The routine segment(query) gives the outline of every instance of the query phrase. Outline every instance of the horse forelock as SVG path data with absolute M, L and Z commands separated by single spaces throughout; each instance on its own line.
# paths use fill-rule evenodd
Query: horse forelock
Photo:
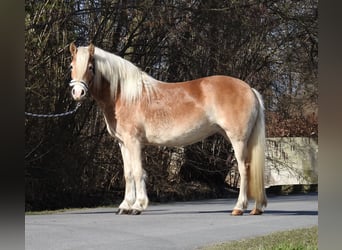
M 130 62 L 116 55 L 103 50 L 99 48 L 95 47 L 94 62 L 95 60 L 95 77 L 94 81 L 96 89 L 101 89 L 102 77 L 106 79 L 110 84 L 110 91 L 113 98 L 116 98 L 120 90 L 120 96 L 124 101 L 128 103 L 132 103 L 138 100 L 142 97 L 143 91 L 145 89 L 148 96 L 151 93 L 155 82 L 157 82 L 152 77 L 148 75 Z
M 76 59 L 76 69 L 77 75 L 75 76 L 79 79 L 76 80 L 83 80 L 83 76 L 84 76 L 86 72 L 88 67 L 89 57 L 90 56 L 88 51 L 87 47 L 78 47 Z

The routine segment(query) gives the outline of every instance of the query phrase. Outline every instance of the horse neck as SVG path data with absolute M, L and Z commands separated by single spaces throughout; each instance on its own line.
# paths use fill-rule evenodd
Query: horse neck
M 109 83 L 106 79 L 102 77 L 100 82 L 97 86 L 97 87 L 93 87 L 89 89 L 91 95 L 102 110 L 104 112 L 108 114 L 106 115 L 112 115 L 112 112 L 118 110 L 122 107 L 126 107 L 131 106 L 136 104 L 134 103 L 129 103 L 125 100 L 121 94 L 120 87 L 117 91 L 116 95 L 112 95 L 111 92 L 110 84 Z
M 108 81 L 105 78 L 101 77 L 100 82 L 97 82 L 92 85 L 89 89 L 91 95 L 100 106 L 103 106 L 113 102 L 114 101 L 111 101 L 110 89 L 110 85 Z

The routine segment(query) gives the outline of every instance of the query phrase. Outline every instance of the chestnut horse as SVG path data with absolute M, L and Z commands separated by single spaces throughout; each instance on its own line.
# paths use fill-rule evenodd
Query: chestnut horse
M 145 185 L 146 173 L 142 167 L 141 152 L 143 146 L 147 144 L 173 146 L 183 146 L 197 142 L 215 133 L 219 133 L 232 143 L 240 175 L 240 189 L 237 202 L 231 215 L 242 215 L 247 206 L 249 197 L 255 200 L 255 206 L 250 214 L 257 215 L 263 213 L 263 207 L 267 205 L 264 184 L 265 144 L 265 130 L 263 101 L 259 93 L 242 80 L 226 76 L 212 76 L 184 82 L 172 83 L 161 82 L 148 75 L 130 62 L 114 54 L 105 51 L 91 44 L 87 47 L 76 47 L 73 42 L 69 47 L 72 56 L 71 69 L 71 78 L 72 96 L 74 100 L 81 101 L 85 98 L 88 91 L 95 100 L 103 112 L 109 134 L 118 140 L 123 158 L 125 183 L 125 196 L 118 210 L 118 214 L 139 214 L 148 207 L 148 198 Z

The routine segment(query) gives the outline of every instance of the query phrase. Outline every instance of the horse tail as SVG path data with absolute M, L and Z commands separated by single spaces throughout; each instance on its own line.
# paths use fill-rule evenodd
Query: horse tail
M 264 184 L 265 153 L 265 143 L 266 145 L 265 136 L 265 127 L 264 106 L 262 98 L 259 92 L 252 88 L 255 95 L 258 100 L 258 113 L 256 121 L 251 133 L 248 143 L 248 147 L 250 163 L 248 177 L 248 196 L 256 201 L 256 204 L 260 204 L 258 205 L 267 207 L 267 201 Z

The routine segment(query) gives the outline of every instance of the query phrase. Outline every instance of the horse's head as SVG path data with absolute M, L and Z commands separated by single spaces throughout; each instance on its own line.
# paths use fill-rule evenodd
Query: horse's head
M 70 46 L 70 50 L 72 57 L 72 61 L 70 65 L 71 75 L 71 79 L 70 85 L 72 88 L 71 92 L 72 96 L 75 101 L 82 101 L 86 96 L 88 90 L 94 79 L 95 72 L 94 63 L 94 56 L 95 48 L 93 44 L 91 44 L 87 47 L 79 47 L 77 48 L 75 44 L 71 42 Z

